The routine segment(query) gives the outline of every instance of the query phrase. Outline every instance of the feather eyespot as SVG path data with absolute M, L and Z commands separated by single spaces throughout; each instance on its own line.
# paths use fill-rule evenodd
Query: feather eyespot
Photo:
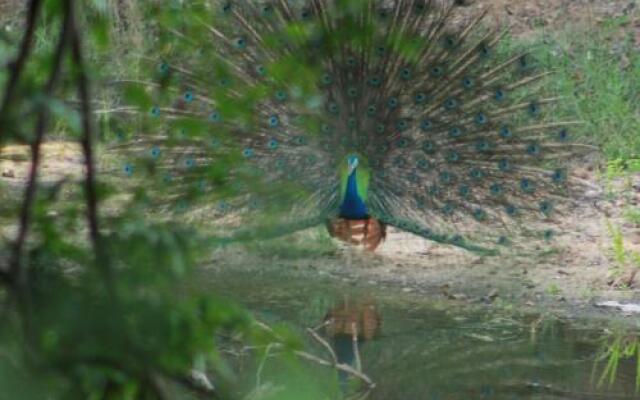
M 453 98 L 450 98 L 446 100 L 444 104 L 444 108 L 449 111 L 451 111 L 457 109 L 459 104 L 457 100 Z
M 470 171 L 469 175 L 472 179 L 477 181 L 478 180 L 482 179 L 484 177 L 484 173 L 482 170 L 475 168 Z
M 245 148 L 242 153 L 245 158 L 249 158 L 253 157 L 254 153 L 253 149 L 249 148 Z
M 508 215 L 512 217 L 518 214 L 518 210 L 515 206 L 511 205 L 507 205 L 506 207 L 505 205 L 505 211 L 507 214 Z
M 399 131 L 403 131 L 407 129 L 409 124 L 408 125 L 408 121 L 404 119 L 397 121 L 396 126 L 396 127 Z
M 444 73 L 444 68 L 440 66 L 433 66 L 430 71 L 431 75 L 434 77 L 441 77 Z
M 157 117 L 161 114 L 160 108 L 156 106 L 153 106 L 150 112 L 152 116 Z
M 490 186 L 490 193 L 494 196 L 499 196 L 503 194 L 504 193 L 504 189 L 503 188 L 500 184 L 495 183 Z
M 552 174 L 552 181 L 557 184 L 565 182 L 567 175 L 566 171 L 563 169 L 556 169 Z
M 273 8 L 271 5 L 267 4 L 268 5 L 264 5 L 262 9 L 262 14 L 264 17 L 268 17 L 272 15 L 273 13 Z
M 546 215 L 550 214 L 553 210 L 553 205 L 550 201 L 546 200 L 545 200 L 541 202 L 540 201 L 539 208 L 540 212 L 541 212 Z
M 461 185 L 458 192 L 461 197 L 463 198 L 467 198 L 470 194 L 471 190 L 469 186 L 467 185 Z
M 479 125 L 484 125 L 488 123 L 488 117 L 482 112 L 481 112 L 477 114 L 474 119 L 475 123 Z
M 358 93 L 357 89 L 354 87 L 349 87 L 347 90 L 347 95 L 352 98 L 353 98 L 357 97 Z
M 558 132 L 558 139 L 563 142 L 569 140 L 570 138 L 569 132 L 565 127 Z
M 403 80 L 407 80 L 411 79 L 412 75 L 411 70 L 407 67 L 406 67 L 402 69 L 400 73 L 401 77 Z
M 270 127 L 277 127 L 279 124 L 279 120 L 278 116 L 274 115 L 273 115 L 268 119 L 268 123 Z
M 163 74 L 167 74 L 170 70 L 170 65 L 164 62 L 162 63 L 160 63 L 158 67 L 159 71 Z
M 395 109 L 398 105 L 399 103 L 397 98 L 395 97 L 390 97 L 387 102 L 387 106 L 391 109 Z
M 506 126 L 502 126 L 499 132 L 499 134 L 502 138 L 507 139 L 512 138 L 513 134 L 510 128 Z
M 426 170 L 429 169 L 430 165 L 428 161 L 424 159 L 421 159 L 417 161 L 417 167 L 422 170 Z
M 503 172 L 509 171 L 511 169 L 511 165 L 508 159 L 502 158 L 504 159 L 499 160 L 498 163 L 498 169 Z
M 446 171 L 442 171 L 439 176 L 441 183 L 446 184 L 444 185 L 452 183 L 453 179 L 453 175 L 450 172 Z
M 424 119 L 421 123 L 421 125 L 420 126 L 423 131 L 426 131 L 432 128 L 433 127 L 433 123 L 432 121 L 428 119 Z
M 370 116 L 375 116 L 377 109 L 378 108 L 374 105 L 369 105 L 367 109 L 367 114 Z
M 462 136 L 462 129 L 458 127 L 454 127 L 449 130 L 449 136 L 453 138 L 457 138 L 461 136 Z
M 125 175 L 129 177 L 133 175 L 133 171 L 134 169 L 132 165 L 130 164 L 125 164 L 123 170 L 125 174 Z
M 455 151 L 449 151 L 447 155 L 447 161 L 451 163 L 456 163 L 460 161 L 460 154 Z
M 381 78 L 374 76 L 368 80 L 369 85 L 373 87 L 379 87 L 381 84 Z
M 422 145 L 422 149 L 424 152 L 429 154 L 435 152 L 435 146 L 434 142 L 430 141 L 425 141 Z
M 473 217 L 478 221 L 482 221 L 486 220 L 487 216 L 487 213 L 482 209 L 478 208 L 473 211 Z
M 272 150 L 273 150 L 277 149 L 279 145 L 277 140 L 273 139 L 272 139 L 268 141 L 267 147 Z
M 409 143 L 409 141 L 407 138 L 403 137 L 397 139 L 396 144 L 398 148 L 404 148 L 408 147 Z
M 527 154 L 534 156 L 539 156 L 541 152 L 541 149 L 539 145 L 535 143 L 532 143 L 528 145 L 526 149 Z
M 194 92 L 188 91 L 186 93 L 185 91 L 184 97 L 183 95 L 185 101 L 189 103 L 193 101 L 194 100 L 194 96 L 193 93 Z
M 154 158 L 154 159 L 159 157 L 161 153 L 160 148 L 156 146 L 152 148 L 151 153 L 152 158 Z
M 218 112 L 214 111 L 209 116 L 209 120 L 213 122 L 220 122 L 221 120 L 221 116 Z
M 465 77 L 462 81 L 462 84 L 465 89 L 472 89 L 475 83 L 473 79 L 469 77 Z
M 427 100 L 427 95 L 423 93 L 417 93 L 414 98 L 415 103 L 418 104 L 422 104 L 426 102 Z
M 522 178 L 520 182 L 520 188 L 523 192 L 528 193 L 532 193 L 535 191 L 535 187 L 533 182 L 530 179 L 526 178 Z
M 450 216 L 454 214 L 455 208 L 453 204 L 449 202 L 447 202 L 442 208 L 442 212 L 446 215 Z
M 531 116 L 538 116 L 540 113 L 541 109 L 540 105 L 536 102 L 534 101 L 529 104 L 527 108 L 528 111 Z
M 497 101 L 501 101 L 505 100 L 506 96 L 506 94 L 504 90 L 500 89 L 496 89 L 494 93 L 494 99 Z
M 247 40 L 243 37 L 239 37 L 234 40 L 234 46 L 238 49 L 245 49 L 247 44 L 246 41 Z
M 287 100 L 288 97 L 286 91 L 282 90 L 278 90 L 275 94 L 275 97 L 278 101 L 282 101 L 280 102 Z

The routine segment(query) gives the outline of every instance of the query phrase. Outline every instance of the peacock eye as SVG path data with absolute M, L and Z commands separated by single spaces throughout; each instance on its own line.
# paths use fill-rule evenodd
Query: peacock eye
M 473 79 L 469 77 L 465 77 L 462 82 L 463 87 L 467 89 L 469 89 L 473 87 L 474 85 L 474 81 Z
M 154 158 L 158 158 L 160 156 L 161 152 L 159 148 L 157 147 L 153 147 L 151 151 L 151 156 Z
M 488 122 L 488 118 L 485 113 L 479 112 L 475 117 L 475 123 L 479 125 L 483 125 L 487 123 Z
M 133 172 L 133 166 L 129 164 L 125 164 L 124 168 L 123 168 L 125 175 L 130 176 L 128 177 L 132 176 Z
M 462 130 L 458 127 L 454 127 L 449 130 L 449 136 L 453 138 L 456 138 L 461 136 L 462 134 Z
M 495 94 L 494 92 L 494 97 L 496 101 L 503 101 L 506 97 L 506 93 L 501 89 L 496 89 Z
M 194 98 L 194 96 L 192 92 L 191 91 L 187 91 L 184 95 L 184 100 L 187 102 L 192 102 Z
M 274 115 L 269 118 L 268 122 L 271 127 L 277 127 L 279 124 L 279 120 L 278 116 Z
M 247 148 L 243 150 L 243 156 L 246 158 L 251 158 L 254 154 L 254 153 L 253 149 L 249 148 Z
M 151 112 L 150 110 L 151 115 L 155 117 L 159 116 L 161 112 L 160 113 L 160 108 L 156 106 L 154 106 L 153 108 L 152 106 Z
M 507 139 L 512 137 L 512 131 L 507 127 L 505 126 L 500 129 L 499 134 L 502 138 Z

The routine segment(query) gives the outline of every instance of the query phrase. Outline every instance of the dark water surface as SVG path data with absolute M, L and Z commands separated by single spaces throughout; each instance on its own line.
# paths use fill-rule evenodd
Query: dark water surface
M 604 364 L 600 363 L 594 374 L 594 362 L 602 347 L 602 326 L 589 326 L 588 322 L 568 322 L 510 311 L 490 305 L 462 306 L 443 301 L 425 299 L 421 296 L 399 293 L 398 289 L 387 289 L 366 285 L 358 286 L 346 285 L 334 279 L 302 279 L 276 273 L 213 273 L 209 287 L 236 300 L 251 310 L 260 319 L 270 324 L 284 323 L 304 337 L 309 338 L 303 329 L 318 326 L 329 316 L 355 321 L 361 334 L 360 351 L 363 371 L 375 381 L 376 385 L 368 399 L 439 399 L 528 399 L 640 399 L 640 394 L 635 390 L 636 359 L 620 360 L 615 382 L 611 385 L 596 385 Z M 337 348 L 339 358 L 345 350 L 345 341 L 339 339 L 341 325 L 331 325 L 319 332 Z M 314 353 L 328 358 L 321 346 L 309 339 L 308 348 Z M 342 357 L 346 361 L 354 361 L 348 347 Z M 329 373 L 319 366 L 318 376 Z M 355 382 L 346 382 L 346 387 L 353 389 Z

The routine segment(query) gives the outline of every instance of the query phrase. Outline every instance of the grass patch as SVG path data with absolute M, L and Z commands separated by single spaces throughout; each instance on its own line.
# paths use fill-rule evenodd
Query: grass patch
M 503 51 L 529 51 L 541 65 L 541 70 L 554 70 L 554 74 L 543 82 L 545 92 L 562 98 L 557 109 L 563 119 L 580 121 L 585 124 L 575 131 L 577 141 L 599 146 L 608 160 L 617 160 L 631 170 L 640 170 L 640 52 L 635 48 L 632 29 L 627 34 L 621 27 L 626 23 L 618 19 L 610 19 L 595 28 L 572 26 L 561 32 L 543 33 L 531 40 L 525 41 L 506 38 Z

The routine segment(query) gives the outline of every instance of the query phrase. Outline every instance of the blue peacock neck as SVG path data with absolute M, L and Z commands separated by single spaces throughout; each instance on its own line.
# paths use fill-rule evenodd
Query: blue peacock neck
M 365 219 L 369 217 L 367 208 L 364 202 L 358 192 L 358 186 L 356 174 L 358 169 L 354 169 L 348 177 L 345 194 L 340 209 L 340 217 L 347 219 Z

